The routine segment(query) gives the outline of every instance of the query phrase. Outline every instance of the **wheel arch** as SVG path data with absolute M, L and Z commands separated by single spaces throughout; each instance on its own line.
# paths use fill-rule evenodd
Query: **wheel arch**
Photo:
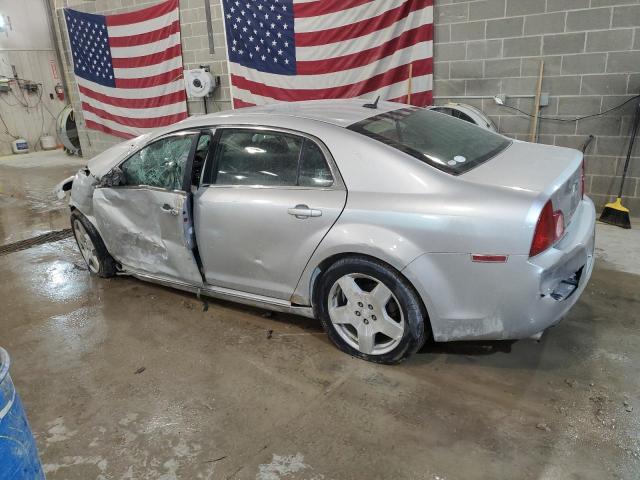
M 428 307 L 418 289 L 414 286 L 412 282 L 400 269 L 389 263 L 373 255 L 354 251 L 347 252 L 342 252 L 331 255 L 319 262 L 314 269 L 310 279 L 309 290 L 309 298 L 311 305 L 315 313 L 319 300 L 317 297 L 319 290 L 320 279 L 325 272 L 334 264 L 339 261 L 347 258 L 364 259 L 372 261 L 392 270 L 405 280 L 410 287 L 414 292 L 419 300 L 425 313 L 424 324 L 432 336 L 432 330 Z

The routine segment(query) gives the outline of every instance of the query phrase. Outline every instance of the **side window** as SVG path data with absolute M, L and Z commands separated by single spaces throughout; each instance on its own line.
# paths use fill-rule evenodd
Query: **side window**
M 310 140 L 305 140 L 300 163 L 299 178 L 298 183 L 300 186 L 313 187 L 330 187 L 333 183 L 333 179 L 325 158 L 322 152 L 316 143 Z
M 145 147 L 125 161 L 120 167 L 124 174 L 124 185 L 134 186 L 145 185 L 175 190 L 182 190 L 182 182 L 187 159 L 189 155 L 194 136 L 194 134 L 168 136 Z
M 217 173 L 214 183 L 221 185 L 254 185 L 277 186 L 295 186 L 297 181 L 298 163 L 303 141 L 302 137 L 276 132 L 265 132 L 254 130 L 236 130 L 224 129 L 220 135 L 217 151 Z

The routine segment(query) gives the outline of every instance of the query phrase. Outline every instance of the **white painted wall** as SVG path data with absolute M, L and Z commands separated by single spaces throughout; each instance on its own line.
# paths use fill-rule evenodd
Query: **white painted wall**
M 4 124 L 0 121 L 0 155 L 11 154 L 12 135 L 20 136 L 28 141 L 31 150 L 40 149 L 39 138 L 44 135 L 55 135 L 55 118 L 67 101 L 61 101 L 55 96 L 54 88 L 56 84 L 62 82 L 48 23 L 48 15 L 44 0 L 0 0 L 0 14 L 6 18 L 6 32 L 0 32 L 0 75 L 13 79 L 12 65 L 16 66 L 17 76 L 42 84 L 42 95 L 20 90 L 14 81 L 11 93 L 0 93 L 0 114 L 11 135 L 7 134 Z M 54 94 L 53 100 L 49 95 Z
M 49 32 L 47 20 L 47 11 L 43 0 L 0 0 L 0 14 L 9 18 L 11 29 L 5 33 L 0 33 L 0 50 L 51 50 L 53 47 Z

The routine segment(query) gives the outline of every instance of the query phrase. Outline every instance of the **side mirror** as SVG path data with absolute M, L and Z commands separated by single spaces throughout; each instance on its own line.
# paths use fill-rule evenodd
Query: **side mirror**
M 115 167 L 106 174 L 102 176 L 98 185 L 100 187 L 114 187 L 124 185 L 126 184 L 124 172 L 118 167 Z

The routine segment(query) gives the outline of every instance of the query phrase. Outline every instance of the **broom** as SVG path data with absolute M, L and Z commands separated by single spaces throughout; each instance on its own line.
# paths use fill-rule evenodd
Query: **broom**
M 630 141 L 623 172 L 619 193 L 615 201 L 611 203 L 606 204 L 600 217 L 600 221 L 606 223 L 627 229 L 631 229 L 629 210 L 622 205 L 621 199 L 625 180 L 628 170 L 631 155 L 640 122 L 640 102 L 636 108 L 633 126 Z

